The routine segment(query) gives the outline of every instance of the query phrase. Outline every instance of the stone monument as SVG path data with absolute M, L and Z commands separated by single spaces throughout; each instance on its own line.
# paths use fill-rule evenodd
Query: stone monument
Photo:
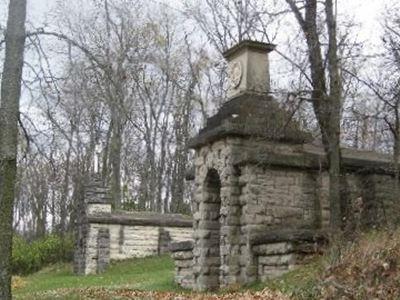
M 312 136 L 302 129 L 300 125 L 269 93 L 269 53 L 274 49 L 274 45 L 252 41 L 244 41 L 225 52 L 224 56 L 228 60 L 230 84 L 228 101 L 221 107 L 217 114 L 207 120 L 207 125 L 190 142 L 190 147 L 195 150 L 194 166 L 193 241 L 173 245 L 171 249 L 176 263 L 176 282 L 182 286 L 198 290 L 216 289 L 234 284 L 242 284 L 277 276 L 306 261 L 312 254 L 317 253 L 326 241 L 324 229 L 328 227 L 330 214 L 328 196 L 329 181 L 326 158 L 323 149 L 312 144 Z M 383 211 L 389 211 L 396 201 L 393 196 L 394 180 L 388 157 L 377 154 L 343 149 L 343 166 L 348 193 L 348 202 L 361 198 L 363 202 L 365 220 L 382 221 Z

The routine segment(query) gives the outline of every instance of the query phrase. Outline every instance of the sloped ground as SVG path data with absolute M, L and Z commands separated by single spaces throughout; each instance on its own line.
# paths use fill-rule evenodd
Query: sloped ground
M 328 299 L 400 299 L 400 230 L 390 232 L 388 231 L 377 231 L 362 235 L 355 241 L 344 246 L 339 244 L 331 248 L 330 253 L 326 254 L 327 266 L 319 283 L 320 287 L 321 298 Z
M 206 293 L 202 294 L 179 292 L 168 292 L 146 291 L 141 291 L 129 289 L 118 289 L 96 288 L 82 288 L 80 289 L 61 289 L 38 293 L 32 295 L 28 295 L 23 299 L 95 299 L 146 299 L 175 300 L 187 300 L 191 299 L 196 300 L 209 300 L 213 299 L 230 300 L 278 300 L 288 300 L 289 298 L 278 292 L 274 292 L 267 289 L 257 292 L 238 292 L 215 294 Z
M 181 300 L 192 299 L 202 300 L 209 299 L 266 299 L 283 300 L 290 299 L 279 293 L 266 289 L 258 291 L 224 291 L 218 294 L 202 293 L 191 293 L 176 286 L 173 281 L 174 272 L 173 261 L 167 256 L 131 260 L 115 263 L 102 275 L 75 276 L 70 265 L 66 264 L 54 265 L 27 277 L 14 277 L 13 282 L 13 291 L 15 299 L 105 299 L 160 299 L 164 300 L 171 299 Z
M 80 277 L 73 275 L 71 266 L 63 264 L 53 266 L 30 276 L 14 278 L 13 282 L 15 299 L 166 299 L 184 300 L 189 299 L 201 300 L 210 299 L 262 299 L 271 300 L 304 299 L 349 300 L 380 299 L 385 300 L 400 299 L 400 230 L 395 231 L 379 231 L 363 234 L 354 241 L 343 241 L 334 243 L 323 257 L 317 258 L 310 264 L 293 271 L 279 278 L 263 283 L 257 283 L 244 288 L 233 287 L 229 290 L 223 291 L 216 294 L 206 293 L 192 293 L 181 289 L 173 283 L 173 277 L 174 269 L 172 260 L 167 256 L 131 260 L 113 264 L 105 274 Z

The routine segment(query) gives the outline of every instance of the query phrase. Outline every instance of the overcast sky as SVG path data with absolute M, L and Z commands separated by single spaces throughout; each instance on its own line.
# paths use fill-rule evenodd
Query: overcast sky
M 378 42 L 380 35 L 379 20 L 386 5 L 395 1 L 396 0 L 338 0 L 339 14 L 345 13 L 348 15 L 353 16 L 356 22 L 360 23 L 362 30 L 360 30 L 359 35 L 362 40 L 368 41 L 374 44 Z M 56 4 L 57 1 L 65 1 L 72 2 L 75 0 L 28 0 L 28 19 L 33 23 L 39 26 L 44 23 L 52 6 Z M 179 7 L 180 0 L 151 0 L 155 2 L 164 2 L 172 6 Z M 8 1 L 5 0 L 0 0 L 4 3 Z

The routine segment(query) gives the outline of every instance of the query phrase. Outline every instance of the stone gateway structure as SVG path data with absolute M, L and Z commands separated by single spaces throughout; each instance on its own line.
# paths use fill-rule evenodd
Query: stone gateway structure
M 190 142 L 190 147 L 195 150 L 193 221 L 193 240 L 171 245 L 171 251 L 176 263 L 176 282 L 184 287 L 199 290 L 216 289 L 234 284 L 242 284 L 277 276 L 306 261 L 309 256 L 317 252 L 326 241 L 323 229 L 328 227 L 330 216 L 328 194 L 329 179 L 326 159 L 322 147 L 314 145 L 312 138 L 287 111 L 283 110 L 269 93 L 269 70 L 268 53 L 274 49 L 274 45 L 250 41 L 244 41 L 224 53 L 229 65 L 230 87 L 229 98 L 216 115 L 208 119 L 206 127 Z M 346 186 L 347 207 L 346 216 L 351 217 L 357 216 L 363 225 L 370 225 L 393 221 L 395 215 L 391 213 L 396 204 L 393 191 L 395 184 L 388 157 L 374 153 L 343 149 L 344 186 Z M 353 203 L 361 203 L 356 215 L 352 210 Z M 358 224 L 355 219 L 352 224 Z
M 305 262 L 314 254 L 320 252 L 327 240 L 325 232 L 329 225 L 329 179 L 324 151 L 300 125 L 269 93 L 269 65 L 268 54 L 274 49 L 274 45 L 250 41 L 243 41 L 225 53 L 229 68 L 230 85 L 228 101 L 221 107 L 217 114 L 207 120 L 207 125 L 190 142 L 190 148 L 195 149 L 194 172 L 193 219 L 179 215 L 112 212 L 106 190 L 99 179 L 95 178 L 87 188 L 85 194 L 85 206 L 78 210 L 82 213 L 78 216 L 77 249 L 75 256 L 75 270 L 79 275 L 100 272 L 105 269 L 111 259 L 119 259 L 163 253 L 169 250 L 175 262 L 176 270 L 175 281 L 183 287 L 201 291 L 262 280 L 280 275 Z M 342 149 L 343 214 L 350 229 L 364 226 L 368 227 L 397 222 L 399 205 L 394 192 L 396 184 L 390 158 L 384 155 L 347 149 Z

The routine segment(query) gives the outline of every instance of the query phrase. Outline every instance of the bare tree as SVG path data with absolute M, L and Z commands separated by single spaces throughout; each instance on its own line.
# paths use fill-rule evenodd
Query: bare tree
M 11 299 L 11 268 L 10 270 L 13 229 L 13 215 L 14 191 L 17 166 L 16 164 L 18 137 L 19 102 L 21 93 L 21 84 L 24 52 L 25 36 L 26 4 L 26 0 L 12 0 L 9 4 L 7 27 L 5 41 L 6 39 L 6 50 L 1 85 L 0 120 L 0 230 L 0 299 Z
M 340 131 L 340 121 L 342 102 L 342 80 L 340 74 L 340 59 L 338 55 L 337 26 L 332 0 L 327 0 L 323 1 L 325 22 L 327 37 L 327 53 L 325 58 L 322 45 L 323 33 L 319 25 L 318 0 L 306 0 L 302 1 L 286 0 L 295 16 L 303 32 L 308 48 L 308 55 L 312 89 L 311 96 L 314 111 L 321 131 L 324 148 L 327 155 L 329 166 L 329 189 L 330 211 L 331 212 L 330 223 L 332 228 L 340 228 L 342 223 L 341 210 L 340 182 L 341 174 Z

